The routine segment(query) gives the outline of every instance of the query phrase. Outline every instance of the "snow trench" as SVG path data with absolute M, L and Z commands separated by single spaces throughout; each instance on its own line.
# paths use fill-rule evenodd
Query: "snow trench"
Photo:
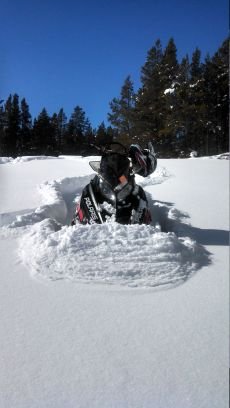
M 102 225 L 82 225 L 70 226 L 70 222 L 74 212 L 75 202 L 80 196 L 82 189 L 93 176 L 87 176 L 68 178 L 44 183 L 39 188 L 44 204 L 33 211 L 15 216 L 15 219 L 5 226 L 5 231 L 18 230 L 20 235 L 19 244 L 19 256 L 34 277 L 53 281 L 58 280 L 70 280 L 74 282 L 114 284 L 131 287 L 147 287 L 170 288 L 183 283 L 191 277 L 198 269 L 209 263 L 209 257 L 205 249 L 188 236 L 183 236 L 183 230 L 179 231 L 180 220 L 187 216 L 180 213 L 177 209 L 168 207 L 162 203 L 154 202 L 151 196 L 148 197 L 151 211 L 153 215 L 153 225 L 121 225 L 115 222 L 106 223 Z M 168 176 L 164 169 L 159 169 L 154 176 L 143 179 L 138 179 L 137 183 L 147 186 L 163 182 Z

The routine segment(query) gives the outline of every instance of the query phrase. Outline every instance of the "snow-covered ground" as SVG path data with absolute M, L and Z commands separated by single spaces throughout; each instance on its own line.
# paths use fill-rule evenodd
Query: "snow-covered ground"
M 158 161 L 157 172 L 145 179 L 137 176 L 137 182 L 142 185 L 147 193 L 153 220 L 152 226 L 122 226 L 115 223 L 87 226 L 69 226 L 75 203 L 83 187 L 93 177 L 88 158 L 62 156 L 58 158 L 43 157 L 0 158 L 0 246 L 1 268 L 0 305 L 1 322 L 0 337 L 0 408 L 153 408 L 224 408 L 228 406 L 229 276 L 229 162 L 227 155 L 206 160 L 200 158 Z

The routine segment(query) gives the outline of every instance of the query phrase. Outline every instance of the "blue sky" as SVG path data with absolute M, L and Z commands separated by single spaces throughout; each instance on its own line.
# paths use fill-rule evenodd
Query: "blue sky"
M 148 50 L 153 46 L 156 40 L 160 38 L 164 49 L 170 37 L 174 38 L 177 47 L 179 60 L 188 53 L 190 57 L 197 46 L 200 49 L 204 58 L 208 52 L 212 56 L 228 34 L 228 0 L 106 0 L 64 0 L 1 0 L 0 13 L 1 38 L 0 45 L 0 99 L 6 99 L 10 93 L 18 93 L 20 98 L 26 97 L 33 119 L 45 106 L 50 116 L 62 107 L 69 117 L 76 105 L 81 106 L 94 127 L 98 126 L 102 121 L 106 121 L 109 110 L 109 103 L 114 97 L 118 97 L 125 78 L 130 74 L 136 91 L 140 85 L 140 71 L 145 62 Z

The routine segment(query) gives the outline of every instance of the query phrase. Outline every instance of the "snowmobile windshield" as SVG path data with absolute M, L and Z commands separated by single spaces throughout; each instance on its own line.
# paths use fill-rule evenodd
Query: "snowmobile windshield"
M 94 171 L 98 173 L 100 172 L 100 161 L 90 161 L 89 164 Z
M 103 196 L 113 202 L 115 198 L 119 201 L 123 200 L 132 192 L 133 186 L 132 177 L 130 177 L 130 162 L 127 156 L 112 152 L 111 154 L 103 156 L 101 160 L 99 173 L 101 181 L 100 182 L 100 189 Z
M 130 168 L 130 161 L 127 156 L 122 155 L 118 153 L 114 153 L 107 154 L 101 157 L 100 168 L 99 173 L 106 182 L 109 183 L 112 188 L 115 189 L 119 184 L 124 183 L 124 181 L 128 182 L 129 178 Z

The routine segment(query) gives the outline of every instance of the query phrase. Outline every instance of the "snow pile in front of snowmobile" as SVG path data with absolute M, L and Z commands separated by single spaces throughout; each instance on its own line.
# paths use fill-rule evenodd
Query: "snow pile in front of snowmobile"
M 173 233 L 167 233 L 157 232 L 153 226 L 139 225 L 121 225 L 117 223 L 106 223 L 102 225 L 78 225 L 72 228 L 65 226 L 61 226 L 53 220 L 47 219 L 32 226 L 29 233 L 25 235 L 20 244 L 20 256 L 29 268 L 34 277 L 50 280 L 71 280 L 76 282 L 117 284 L 132 287 L 171 287 L 183 283 L 199 268 L 205 263 L 207 257 L 202 248 L 189 238 L 179 238 Z
M 132 287 L 151 287 L 166 288 L 181 284 L 191 277 L 197 270 L 208 263 L 208 256 L 204 248 L 181 232 L 179 237 L 174 233 L 177 229 L 165 228 L 163 233 L 153 225 L 121 225 L 110 219 L 110 222 L 100 225 L 77 225 L 73 227 L 69 226 L 74 209 L 74 200 L 80 196 L 83 186 L 88 183 L 92 175 L 87 176 L 66 178 L 43 183 L 39 188 L 42 198 L 43 205 L 28 213 L 17 215 L 16 213 L 2 217 L 2 230 L 6 235 L 13 234 L 19 237 L 20 244 L 19 255 L 34 277 L 49 280 L 70 280 L 76 282 L 115 284 Z M 168 211 L 162 212 L 154 205 L 154 220 L 168 225 L 168 219 L 174 219 L 176 227 L 179 222 L 175 214 L 176 208 L 172 209 L 174 216 Z M 160 169 L 155 178 L 149 177 L 147 185 L 163 182 L 168 176 L 164 169 Z

